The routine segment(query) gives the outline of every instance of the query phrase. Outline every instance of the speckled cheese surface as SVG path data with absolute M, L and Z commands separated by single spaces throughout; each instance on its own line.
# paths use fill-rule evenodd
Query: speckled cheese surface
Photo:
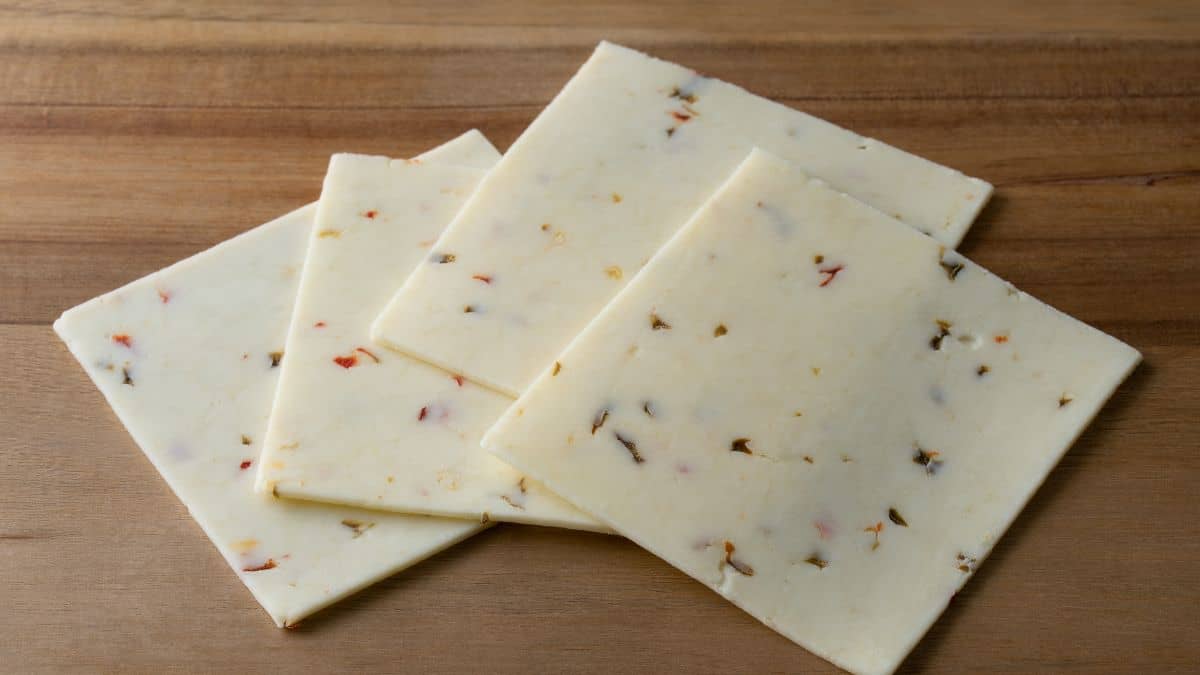
M 334 155 L 327 173 L 303 270 L 278 391 L 264 443 L 257 489 L 290 497 L 406 512 L 470 518 L 477 521 L 502 520 L 596 530 L 602 526 L 481 449 L 479 439 L 512 399 L 419 361 L 371 344 L 369 324 L 411 270 L 430 254 L 430 247 L 486 172 L 360 155 Z
M 1025 295 L 939 243 L 805 175 L 784 161 L 757 150 L 486 434 L 483 444 L 504 459 L 814 653 L 856 674 L 892 672 L 978 566 L 1055 464 L 1141 358 L 1134 349 Z
M 131 435 L 233 569 L 278 626 L 291 625 L 323 607 L 419 561 L 481 530 L 477 522 L 401 515 L 279 500 L 253 492 L 254 470 L 277 383 L 287 330 L 316 204 L 309 205 L 169 267 L 65 312 L 54 326 Z M 423 161 L 477 164 L 493 149 L 476 131 L 422 156 Z
M 437 254 L 419 267 L 376 322 L 372 335 L 380 342 L 514 396 L 520 393 L 546 364 L 627 282 L 756 145 L 799 164 L 804 170 L 954 247 L 992 192 L 988 184 L 690 70 L 616 45 L 603 42 L 574 78 L 514 144 L 433 249 Z M 488 285 L 477 280 L 480 275 L 493 279 Z

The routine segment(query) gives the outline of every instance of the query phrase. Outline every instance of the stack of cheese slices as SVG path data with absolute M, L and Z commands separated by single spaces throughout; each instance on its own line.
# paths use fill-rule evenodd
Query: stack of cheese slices
M 64 313 L 54 326 L 139 445 L 275 623 L 284 626 L 501 521 L 611 532 L 636 542 L 815 654 L 855 673 L 891 673 L 972 574 L 1066 450 L 1140 360 L 1136 350 L 1032 298 L 953 251 L 992 192 L 988 184 L 695 72 L 604 42 L 503 157 L 475 130 L 411 160 L 344 154 L 333 156 L 318 201 Z

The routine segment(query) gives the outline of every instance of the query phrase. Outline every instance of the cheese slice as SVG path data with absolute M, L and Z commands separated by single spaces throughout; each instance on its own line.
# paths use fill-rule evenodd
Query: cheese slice
M 410 271 L 430 254 L 430 247 L 485 172 L 359 155 L 334 155 L 327 173 L 303 269 L 278 390 L 259 463 L 258 490 L 290 497 L 409 512 L 486 520 L 502 520 L 596 530 L 602 526 L 479 448 L 480 437 L 512 400 L 419 361 L 375 347 L 369 340 L 369 324 Z
M 316 204 L 311 204 L 64 313 L 53 326 L 108 401 L 122 423 L 236 573 L 278 626 L 290 625 L 329 604 L 417 562 L 481 530 L 477 522 L 390 514 L 343 507 L 284 502 L 253 492 L 253 477 L 284 352 L 284 343 Z M 445 147 L 447 159 L 475 164 L 499 155 L 476 131 Z M 426 162 L 443 161 L 439 149 L 421 157 Z
M 1141 357 L 1128 346 L 1040 303 L 936 242 L 758 150 L 485 435 L 484 444 L 506 460 L 812 652 L 858 674 L 893 671 L 981 562 L 1048 473 Z
M 755 145 L 765 148 L 952 247 L 957 244 L 992 191 L 986 183 L 751 94 L 735 86 L 613 44 L 601 43 L 590 59 L 510 149 L 436 245 L 433 256 L 409 278 L 374 326 L 373 336 L 382 343 L 515 396 L 534 378 L 551 354 L 558 353 L 710 195 Z M 477 275 L 492 277 L 493 284 L 480 285 Z

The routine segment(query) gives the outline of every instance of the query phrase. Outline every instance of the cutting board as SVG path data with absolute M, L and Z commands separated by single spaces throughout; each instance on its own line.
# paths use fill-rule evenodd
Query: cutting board
M 517 672 L 830 672 L 835 670 L 621 537 L 501 525 L 285 631 L 276 630 L 134 445 L 48 326 L 61 311 L 317 198 L 328 155 L 338 150 L 408 157 L 475 126 L 505 149 L 603 38 L 643 49 L 995 183 L 996 195 L 961 248 L 968 256 L 1042 300 L 1136 346 L 1147 358 L 1052 475 L 989 559 L 903 666 L 911 672 L 1162 672 L 1193 669 L 1200 660 L 1200 60 L 1200 6 L 1193 2 L 1027 2 L 979 9 L 942 1 L 903 8 L 804 7 L 790 2 L 530 2 L 378 3 L 116 2 L 0 2 L 0 350 L 8 364 L 0 378 L 0 671 L 84 670 Z

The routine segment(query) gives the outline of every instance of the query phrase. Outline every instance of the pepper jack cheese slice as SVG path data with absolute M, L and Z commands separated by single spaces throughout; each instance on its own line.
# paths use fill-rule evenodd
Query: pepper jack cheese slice
M 589 61 L 510 149 L 436 245 L 434 255 L 416 270 L 375 324 L 372 335 L 380 342 L 515 396 L 544 368 L 548 355 L 558 353 L 723 181 L 754 146 L 765 148 L 952 247 L 957 244 L 991 193 L 991 185 L 746 92 L 735 86 L 613 44 L 601 43 Z M 494 282 L 479 284 L 481 274 Z
M 304 265 L 277 393 L 259 465 L 257 489 L 290 497 L 409 512 L 490 520 L 503 520 L 588 529 L 603 529 L 591 519 L 481 449 L 479 438 L 511 402 L 509 398 L 411 358 L 375 347 L 369 340 L 369 324 L 410 271 L 429 254 L 431 245 L 485 172 L 358 155 L 334 155 L 327 173 Z
M 1035 300 L 934 241 L 757 150 L 715 195 L 485 435 L 485 446 L 612 527 L 707 585 L 772 628 L 839 666 L 859 674 L 893 671 L 980 563 L 1061 456 L 1141 358 L 1134 349 Z
M 65 312 L 54 326 L 137 443 L 277 626 L 291 625 L 315 611 L 427 557 L 481 530 L 477 523 L 281 501 L 253 493 L 253 465 L 264 435 L 284 351 L 284 342 L 316 205 L 309 205 L 176 264 Z M 445 157 L 473 165 L 498 154 L 477 131 L 444 146 Z M 442 161 L 442 147 L 421 157 L 427 162 Z

